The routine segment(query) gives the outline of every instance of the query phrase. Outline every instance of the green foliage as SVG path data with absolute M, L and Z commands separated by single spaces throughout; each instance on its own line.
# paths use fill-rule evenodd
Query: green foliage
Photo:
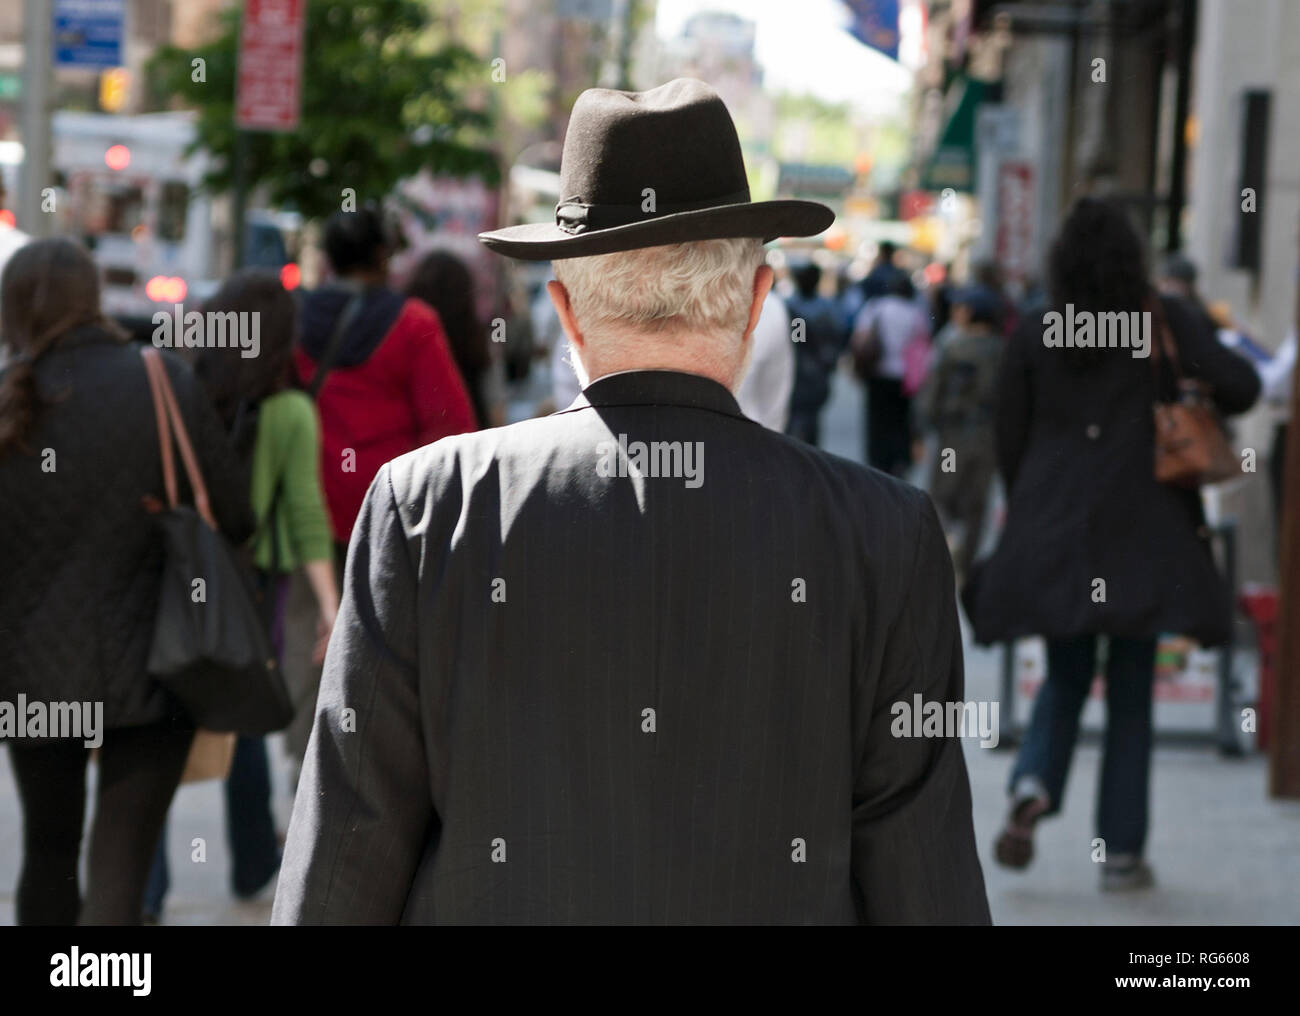
M 430 29 L 430 5 L 420 0 L 307 0 L 300 127 L 293 133 L 252 132 L 247 136 L 245 175 L 250 189 L 264 184 L 271 204 L 297 210 L 309 219 L 326 216 L 340 207 L 343 188 L 353 188 L 358 202 L 382 199 L 397 181 L 422 169 L 459 176 L 480 175 L 492 186 L 499 178 L 498 161 L 488 147 L 492 122 L 489 99 L 491 65 L 457 43 L 437 41 Z M 221 34 L 208 44 L 190 50 L 168 46 L 159 51 L 149 65 L 152 87 L 176 106 L 198 110 L 198 144 L 216 158 L 205 185 L 218 193 L 233 188 L 236 133 L 234 122 L 239 8 L 221 12 Z M 203 59 L 206 80 L 194 81 L 194 60 Z
M 502 54 L 502 42 L 507 33 L 520 27 L 511 21 L 509 7 L 503 0 L 437 0 L 438 15 L 426 37 L 439 45 L 458 43 L 479 54 L 487 61 Z M 504 67 L 504 81 L 500 76 L 494 77 L 491 94 L 497 119 L 495 129 L 506 162 L 514 152 L 510 142 L 519 129 L 535 128 L 544 124 L 550 111 L 550 95 L 554 85 L 554 76 L 543 68 Z
M 848 104 L 829 103 L 814 96 L 783 93 L 776 100 L 777 126 L 773 140 L 774 155 L 783 161 L 851 165 L 859 149 L 859 139 Z

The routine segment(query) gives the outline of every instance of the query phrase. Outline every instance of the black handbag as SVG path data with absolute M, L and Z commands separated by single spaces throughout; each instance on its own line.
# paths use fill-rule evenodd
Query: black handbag
M 157 518 L 164 545 L 164 567 L 157 614 L 147 667 L 149 674 L 181 702 L 197 725 L 206 730 L 258 735 L 285 728 L 293 719 L 293 708 L 258 605 L 249 568 L 219 531 L 213 518 L 205 485 L 161 357 L 154 348 L 141 350 L 150 384 L 156 416 L 167 504 L 157 508 Z M 173 434 L 193 492 L 194 506 L 179 505 L 172 447 Z

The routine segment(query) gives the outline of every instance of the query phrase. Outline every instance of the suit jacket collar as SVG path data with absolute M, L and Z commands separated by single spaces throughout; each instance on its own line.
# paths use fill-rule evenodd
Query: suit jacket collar
M 745 418 L 733 394 L 717 381 L 697 375 L 669 370 L 633 370 L 604 376 L 589 384 L 563 413 L 591 407 L 612 406 L 681 406 L 708 410 L 741 418 Z

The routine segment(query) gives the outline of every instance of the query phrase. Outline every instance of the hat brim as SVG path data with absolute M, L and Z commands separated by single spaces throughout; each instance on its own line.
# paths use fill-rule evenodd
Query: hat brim
M 811 201 L 785 199 L 725 205 L 655 217 L 624 225 L 574 234 L 566 232 L 553 223 L 524 224 L 482 233 L 477 238 L 494 252 L 517 259 L 538 261 L 590 256 L 698 240 L 749 237 L 760 238 L 765 242 L 782 237 L 803 237 L 816 235 L 829 227 L 836 216 L 827 206 Z

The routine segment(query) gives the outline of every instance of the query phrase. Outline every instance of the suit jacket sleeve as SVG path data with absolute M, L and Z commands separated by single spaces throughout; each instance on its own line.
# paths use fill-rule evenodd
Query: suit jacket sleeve
M 272 919 L 273 924 L 399 924 L 413 878 L 438 819 L 432 804 L 417 692 L 415 607 L 416 581 L 386 464 L 373 481 L 353 531 L 340 610 L 325 661 L 315 721 L 298 787 Z
M 990 924 L 990 914 L 974 838 L 970 786 L 959 738 L 895 736 L 900 720 L 894 704 L 903 703 L 913 710 L 917 694 L 925 702 L 960 702 L 964 692 L 962 645 L 955 602 L 952 565 L 939 522 L 928 497 L 918 492 L 920 524 L 915 559 L 899 616 L 887 633 L 879 679 L 873 692 L 855 704 L 856 764 L 853 801 L 852 872 L 860 919 L 869 924 Z

